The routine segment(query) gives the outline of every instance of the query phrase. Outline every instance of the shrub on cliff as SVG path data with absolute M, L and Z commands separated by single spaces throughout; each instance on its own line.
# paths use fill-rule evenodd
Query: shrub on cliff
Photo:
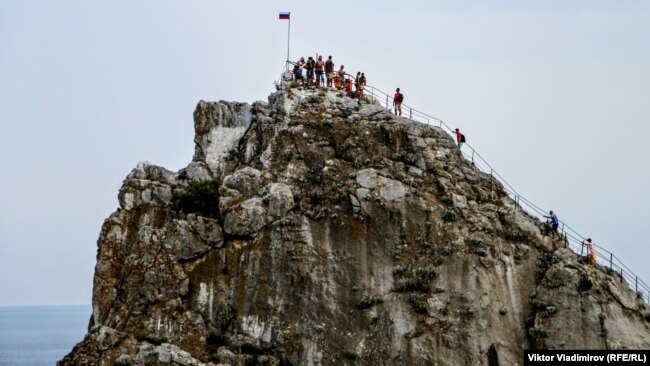
M 220 182 L 216 179 L 211 179 L 207 180 L 190 180 L 185 188 L 179 191 L 174 194 L 174 201 L 175 205 L 178 209 L 186 214 L 195 213 L 202 216 L 216 218 L 219 211 L 219 190 Z

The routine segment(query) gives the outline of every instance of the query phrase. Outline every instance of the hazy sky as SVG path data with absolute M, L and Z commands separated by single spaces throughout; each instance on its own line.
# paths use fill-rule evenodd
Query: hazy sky
M 97 239 L 103 220 L 118 207 L 117 194 L 125 175 L 143 159 L 177 171 L 190 161 L 194 150 L 192 113 L 199 99 L 253 101 L 267 98 L 284 65 L 287 22 L 278 20 L 278 11 L 292 11 L 291 55 L 330 54 L 350 72 L 365 71 L 369 83 L 389 92 L 399 86 L 405 94 L 405 103 L 439 117 L 464 131 L 469 142 L 523 195 L 545 209 L 554 209 L 561 219 L 613 252 L 649 283 L 648 246 L 643 236 L 650 219 L 649 181 L 650 135 L 650 1 L 489 1 L 401 1 L 158 1 L 47 1 L 9 0 L 0 2 L 0 305 L 90 304 Z

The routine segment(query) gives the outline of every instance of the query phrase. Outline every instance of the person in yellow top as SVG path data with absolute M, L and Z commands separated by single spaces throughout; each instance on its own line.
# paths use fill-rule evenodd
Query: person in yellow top
M 596 264 L 597 257 L 596 256 L 595 248 L 591 238 L 587 238 L 589 239 L 583 240 L 582 245 L 587 247 L 587 259 L 589 263 L 593 265 Z

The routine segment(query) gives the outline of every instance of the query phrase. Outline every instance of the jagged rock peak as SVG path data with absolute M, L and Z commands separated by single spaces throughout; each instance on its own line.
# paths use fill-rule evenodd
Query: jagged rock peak
M 615 274 L 588 264 L 544 235 L 544 226 L 510 200 L 499 183 L 464 160 L 451 138 L 441 129 L 394 116 L 377 104 L 348 98 L 338 91 L 292 87 L 273 93 L 265 103 L 199 102 L 194 114 L 196 147 L 193 161 L 177 173 L 142 162 L 127 176 L 119 194 L 120 208 L 105 221 L 99 236 L 93 295 L 93 314 L 87 336 L 59 364 L 66 365 L 465 365 L 520 364 L 523 348 L 650 348 L 650 310 Z

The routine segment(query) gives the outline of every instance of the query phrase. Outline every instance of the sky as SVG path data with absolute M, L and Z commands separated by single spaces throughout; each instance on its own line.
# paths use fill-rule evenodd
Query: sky
M 648 245 L 643 235 L 650 216 L 649 182 L 650 130 L 647 121 L 650 111 L 650 1 L 400 1 L 231 1 L 203 0 L 80 1 L 10 0 L 0 2 L 0 306 L 90 304 L 98 237 L 102 221 L 118 207 L 117 193 L 126 175 L 140 161 L 148 161 L 178 171 L 190 162 L 194 151 L 192 114 L 198 100 L 265 101 L 282 71 L 287 50 L 287 21 L 277 20 L 280 11 L 291 11 L 291 58 L 319 54 L 332 55 L 336 65 L 344 64 L 348 72 L 365 71 L 369 84 L 388 92 L 401 87 L 406 104 L 438 117 L 464 132 L 468 141 L 519 193 L 545 210 L 553 209 L 563 221 L 615 254 L 649 284 Z

